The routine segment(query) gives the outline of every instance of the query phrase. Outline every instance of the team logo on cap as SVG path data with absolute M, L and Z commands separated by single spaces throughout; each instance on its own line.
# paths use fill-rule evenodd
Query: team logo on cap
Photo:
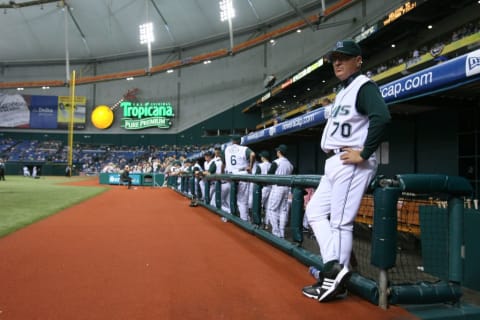
M 344 46 L 342 41 L 338 41 L 336 44 L 336 48 L 343 48 L 343 46 Z

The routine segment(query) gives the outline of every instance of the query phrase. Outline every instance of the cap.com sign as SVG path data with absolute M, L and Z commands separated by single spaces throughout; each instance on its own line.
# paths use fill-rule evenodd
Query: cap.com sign
M 137 102 L 123 101 L 120 105 L 123 110 L 123 116 L 121 120 L 121 127 L 127 130 L 137 130 L 152 127 L 157 127 L 163 129 L 168 129 L 173 125 L 171 120 L 174 116 L 173 108 L 170 102 Z

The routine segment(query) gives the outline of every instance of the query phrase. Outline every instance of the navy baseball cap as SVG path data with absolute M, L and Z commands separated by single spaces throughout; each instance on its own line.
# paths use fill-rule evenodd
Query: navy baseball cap
M 231 141 L 239 141 L 241 140 L 241 136 L 239 135 L 235 135 L 237 134 L 231 136 Z
M 286 145 L 285 144 L 281 144 L 276 148 L 275 149 L 276 151 L 280 151 L 283 155 L 286 155 L 288 149 Z
M 339 41 L 335 44 L 335 46 L 328 54 L 327 56 L 330 60 L 334 53 L 339 53 L 355 57 L 357 56 L 361 56 L 362 54 L 360 46 L 353 40 L 351 39 L 347 39 Z

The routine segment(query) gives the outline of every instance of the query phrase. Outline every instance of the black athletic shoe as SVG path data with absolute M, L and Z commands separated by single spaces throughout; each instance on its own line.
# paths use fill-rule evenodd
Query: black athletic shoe
M 305 296 L 314 299 L 318 301 L 323 291 L 321 283 L 317 283 L 310 286 L 307 286 L 303 288 L 302 292 Z M 326 299 L 322 300 L 322 302 L 333 301 L 331 300 L 340 299 L 344 299 L 347 297 L 348 293 L 346 287 L 342 286 L 338 288 L 337 287 L 336 293 L 331 295 L 328 299 Z
M 321 289 L 322 293 L 318 299 L 320 302 L 324 302 L 329 301 L 335 298 L 338 294 L 342 293 L 345 289 L 344 283 L 350 278 L 351 273 L 348 268 L 336 262 L 328 272 L 324 272 L 324 278 Z
M 319 300 L 319 299 L 323 292 L 322 287 L 322 281 L 320 281 L 312 285 L 304 287 L 302 290 L 302 292 L 306 297 L 314 299 Z
M 347 288 L 344 286 L 342 286 L 338 288 L 337 291 L 336 296 L 335 294 L 334 299 L 343 299 L 347 297 L 348 293 Z
M 321 272 L 321 277 L 318 282 L 312 285 L 304 287 L 301 292 L 306 296 L 310 298 L 315 299 L 321 302 L 325 302 L 330 301 L 337 298 L 345 298 L 347 294 L 346 288 L 344 285 L 350 276 L 350 272 L 347 268 L 342 265 L 338 263 L 334 263 L 331 269 L 327 272 Z

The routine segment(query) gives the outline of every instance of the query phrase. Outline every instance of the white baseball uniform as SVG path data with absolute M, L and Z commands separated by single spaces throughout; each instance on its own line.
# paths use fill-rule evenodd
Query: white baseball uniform
M 199 196 L 198 192 L 200 187 L 200 181 L 202 180 L 197 177 L 194 177 L 194 190 L 195 196 Z M 192 168 L 192 172 L 201 171 L 203 171 L 203 169 L 201 165 L 196 161 Z M 203 198 L 203 193 L 202 196 Z
M 353 239 L 353 229 L 354 221 L 364 193 L 376 171 L 377 163 L 374 153 L 366 160 L 358 164 L 344 164 L 340 157 L 343 148 L 347 147 L 360 150 L 363 148 L 369 129 L 369 118 L 365 115 L 359 113 L 356 108 L 357 96 L 360 88 L 370 80 L 365 76 L 359 75 L 337 94 L 334 104 L 329 107 L 325 114 L 328 119 L 322 135 L 321 146 L 324 152 L 334 154 L 326 160 L 324 176 L 306 208 L 306 215 L 319 244 L 323 263 L 336 260 L 345 266 L 349 265 Z
M 235 174 L 248 174 L 247 169 L 250 165 L 249 160 L 249 156 L 251 151 L 248 147 L 235 144 L 231 144 L 226 147 L 224 152 L 225 156 L 226 173 Z M 241 219 L 247 221 L 248 219 L 248 201 L 249 183 L 247 182 L 239 181 L 237 189 L 237 204 Z
M 215 163 L 213 159 L 211 158 L 208 162 L 206 159 L 204 163 L 204 167 L 203 171 L 211 172 L 211 168 L 210 167 Z M 205 194 L 205 187 L 206 181 L 205 179 L 201 179 L 199 183 L 202 194 L 202 196 L 204 200 L 206 199 Z M 214 192 L 214 183 L 212 182 L 210 182 L 209 196 L 211 200 L 211 198 Z
M 229 195 L 230 191 L 230 185 L 228 181 L 220 181 L 221 183 L 221 210 L 230 213 Z M 213 159 L 216 165 L 216 174 L 222 174 L 222 170 L 223 164 L 222 157 L 218 156 Z M 215 192 L 216 181 L 211 181 L 210 189 L 214 191 L 212 192 L 211 193 L 211 205 L 214 206 L 216 205 L 215 195 L 214 190 Z
M 265 213 L 264 223 L 266 226 L 269 222 L 268 219 L 268 215 L 266 214 L 266 210 L 269 196 L 271 191 L 271 185 L 264 185 L 262 189 L 262 207 Z M 257 165 L 260 167 L 261 174 L 268 174 L 268 172 L 272 164 L 268 161 L 263 161 Z
M 289 206 L 288 205 L 288 199 L 290 187 L 286 186 L 272 185 L 267 206 L 267 218 L 272 227 L 272 234 L 279 237 L 284 238 L 285 236 L 285 227 L 287 223 Z M 275 171 L 275 175 L 288 175 L 292 174 L 293 166 L 287 158 L 283 157 L 280 157 L 273 161 L 276 163 L 277 167 Z
M 254 187 L 255 183 L 251 182 L 249 184 L 248 204 L 249 211 L 250 209 L 251 211 L 253 204 L 253 199 Z M 257 174 L 257 170 L 260 171 L 259 165 L 257 161 L 255 161 L 252 168 L 252 174 Z

